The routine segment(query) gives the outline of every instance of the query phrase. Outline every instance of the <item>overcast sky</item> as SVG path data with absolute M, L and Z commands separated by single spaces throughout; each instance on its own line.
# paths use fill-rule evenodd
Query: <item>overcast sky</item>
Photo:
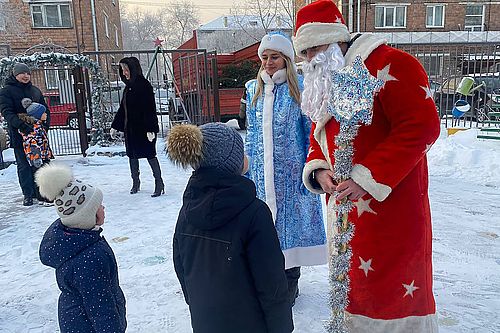
M 191 0 L 197 8 L 200 14 L 200 23 L 204 24 L 220 16 L 229 14 L 231 9 L 234 4 L 241 4 L 246 2 L 243 0 Z M 127 7 L 136 6 L 142 9 L 148 10 L 152 11 L 161 10 L 162 7 L 174 1 L 162 0 L 120 0 L 121 4 Z

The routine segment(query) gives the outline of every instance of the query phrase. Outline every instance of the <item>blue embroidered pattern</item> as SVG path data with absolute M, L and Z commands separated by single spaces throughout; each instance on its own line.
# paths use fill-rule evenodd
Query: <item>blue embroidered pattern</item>
M 289 93 L 288 85 L 285 83 L 274 86 L 274 92 L 275 96 L 273 110 L 273 140 L 274 176 L 277 211 L 275 224 L 282 250 L 300 247 L 318 246 L 326 244 L 326 239 L 322 215 L 320 196 L 307 191 L 302 182 L 302 172 L 307 156 L 311 123 L 309 119 L 301 113 L 300 105 L 295 102 Z M 264 173 L 263 116 L 264 96 L 260 97 L 254 107 L 251 102 L 256 88 L 256 80 L 247 82 L 247 118 L 248 122 L 247 135 L 245 142 L 245 150 L 251 163 L 247 176 L 255 182 L 258 196 L 261 200 L 266 201 Z M 302 79 L 299 75 L 299 89 L 303 89 Z

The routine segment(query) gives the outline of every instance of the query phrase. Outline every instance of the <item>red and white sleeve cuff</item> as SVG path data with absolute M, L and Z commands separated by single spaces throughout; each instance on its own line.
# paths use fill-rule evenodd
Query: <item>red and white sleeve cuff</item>
M 360 164 L 355 164 L 351 172 L 351 179 L 360 186 L 379 202 L 384 201 L 392 191 L 391 187 L 383 184 L 379 183 L 374 179 L 370 170 L 364 166 Z
M 330 169 L 330 167 L 327 161 L 325 160 L 320 159 L 316 159 L 310 161 L 306 163 L 304 167 L 302 176 L 305 187 L 311 192 L 317 194 L 322 194 L 325 192 L 320 188 L 316 188 L 312 185 L 310 181 L 310 177 L 311 173 L 315 170 L 322 169 Z

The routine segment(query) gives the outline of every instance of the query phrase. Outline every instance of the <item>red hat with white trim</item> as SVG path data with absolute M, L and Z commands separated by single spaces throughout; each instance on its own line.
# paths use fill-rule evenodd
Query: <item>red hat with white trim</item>
M 350 41 L 350 34 L 341 13 L 335 4 L 330 0 L 320 0 L 312 3 L 300 9 L 297 14 L 295 35 L 293 38 L 294 47 L 298 56 L 303 56 L 302 52 L 309 48 L 316 46 L 341 42 L 346 42 Z

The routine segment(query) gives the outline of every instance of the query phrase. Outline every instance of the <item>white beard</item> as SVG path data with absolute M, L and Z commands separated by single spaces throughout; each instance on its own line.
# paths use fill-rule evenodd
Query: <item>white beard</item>
M 345 60 L 341 50 L 337 43 L 333 43 L 326 50 L 315 55 L 311 61 L 304 60 L 303 66 L 304 88 L 301 99 L 301 105 L 302 111 L 306 116 L 310 117 L 313 122 L 317 122 L 323 118 L 327 113 L 327 108 L 331 85 L 332 72 L 345 66 Z

